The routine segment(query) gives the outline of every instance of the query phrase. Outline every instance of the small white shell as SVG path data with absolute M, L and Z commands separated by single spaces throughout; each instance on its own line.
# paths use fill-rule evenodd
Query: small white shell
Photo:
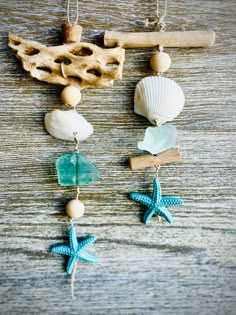
M 93 128 L 91 124 L 86 121 L 86 119 L 75 110 L 70 110 L 64 111 L 56 109 L 51 112 L 46 114 L 44 121 L 47 132 L 56 138 L 63 140 L 74 141 L 74 132 L 77 132 L 79 142 L 88 138 L 93 132 Z
M 146 117 L 152 124 L 156 124 L 161 125 L 168 121 L 171 121 L 179 115 L 183 108 L 185 100 L 183 92 L 179 85 L 174 81 L 170 79 L 162 77 L 154 76 L 150 76 L 143 79 L 137 84 L 135 92 L 134 101 L 135 104 L 134 109 L 135 113 Z

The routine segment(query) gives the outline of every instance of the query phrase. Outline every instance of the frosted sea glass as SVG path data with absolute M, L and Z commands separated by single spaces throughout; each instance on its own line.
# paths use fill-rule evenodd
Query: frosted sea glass
M 78 153 L 73 153 L 69 154 L 66 154 L 58 158 L 56 162 L 56 166 L 58 177 L 58 183 L 63 186 L 74 186 L 87 185 L 99 179 L 100 175 L 99 176 L 99 171 L 94 163 L 91 162 L 84 154 Z

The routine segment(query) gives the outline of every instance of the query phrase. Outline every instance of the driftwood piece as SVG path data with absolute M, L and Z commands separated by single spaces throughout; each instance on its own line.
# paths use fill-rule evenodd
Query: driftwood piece
M 133 170 L 138 169 L 142 169 L 144 168 L 158 166 L 163 164 L 167 164 L 179 161 L 181 160 L 181 156 L 179 150 L 180 149 L 172 149 L 160 153 L 156 155 L 148 154 L 143 155 L 135 157 L 130 157 L 129 160 L 129 164 L 131 169 Z
M 9 35 L 9 46 L 17 53 L 17 57 L 21 60 L 25 70 L 30 72 L 31 76 L 36 78 L 39 80 L 54 84 L 69 85 L 69 84 L 78 85 L 81 89 L 95 87 L 107 87 L 113 85 L 113 81 L 121 79 L 125 54 L 125 50 L 119 47 L 108 49 L 103 49 L 93 44 L 83 42 L 51 47 L 47 47 L 35 41 L 25 40 L 11 33 Z
M 212 46 L 215 41 L 215 31 L 186 31 L 182 32 L 178 31 L 174 32 L 124 32 L 106 31 L 104 37 L 104 45 L 107 47 L 115 47 L 117 46 L 125 48 L 143 48 L 154 47 L 159 45 L 163 45 L 165 47 L 205 47 Z

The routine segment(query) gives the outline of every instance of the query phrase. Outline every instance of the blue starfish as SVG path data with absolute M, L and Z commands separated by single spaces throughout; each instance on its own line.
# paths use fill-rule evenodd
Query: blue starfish
M 168 206 L 181 205 L 183 204 L 183 200 L 181 198 L 173 197 L 162 197 L 161 192 L 161 187 L 158 178 L 155 178 L 153 182 L 153 192 L 151 197 L 147 195 L 135 192 L 130 193 L 130 198 L 148 207 L 148 208 L 144 215 L 143 220 L 146 225 L 154 214 L 164 217 L 170 224 L 173 220 L 171 215 L 169 212 L 166 207 Z
M 78 259 L 79 260 L 80 260 L 88 262 L 93 263 L 97 262 L 97 257 L 91 254 L 86 252 L 84 249 L 85 248 L 96 241 L 96 237 L 94 236 L 88 236 L 78 240 L 76 236 L 75 228 L 72 226 L 69 231 L 69 246 L 67 245 L 58 244 L 54 245 L 50 248 L 53 253 L 60 254 L 70 256 L 67 266 L 66 270 L 68 274 L 71 274 Z

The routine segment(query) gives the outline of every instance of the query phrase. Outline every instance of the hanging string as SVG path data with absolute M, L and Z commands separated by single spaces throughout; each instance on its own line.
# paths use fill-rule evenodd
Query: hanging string
M 164 5 L 164 12 L 161 16 L 160 13 L 160 8 L 159 10 L 160 5 L 160 1 L 158 0 L 156 2 L 156 10 L 157 20 L 153 22 L 150 22 L 147 18 L 145 21 L 145 27 L 147 27 L 153 25 L 157 25 L 159 29 L 159 31 L 164 31 L 166 25 L 165 24 L 164 20 L 167 14 L 168 2 L 168 0 L 165 0 Z
M 71 23 L 70 18 L 70 0 L 68 0 L 67 5 L 67 19 L 69 24 L 77 24 L 78 20 L 78 9 L 79 3 L 78 5 L 78 0 L 76 0 L 76 17 L 75 21 Z
M 155 177 L 158 178 L 159 172 L 159 171 L 161 167 L 160 165 L 156 165 L 155 167 L 155 171 L 156 171 Z M 162 223 L 163 221 L 161 216 L 159 215 L 157 215 L 158 223 Z
M 160 28 L 160 31 L 163 31 L 165 27 L 165 23 L 164 20 L 167 14 L 167 12 L 168 0 L 165 0 L 164 8 L 164 12 L 163 15 L 160 16 L 159 7 L 159 0 L 157 0 L 157 7 L 156 12 L 157 18 L 157 22 Z
M 73 301 L 75 297 L 74 292 L 75 275 L 76 275 L 77 264 L 76 263 L 72 273 L 71 278 L 71 294 Z
M 72 270 L 70 285 L 71 283 L 71 295 L 73 301 L 75 297 L 74 292 L 74 287 L 76 272 L 77 268 L 77 264 L 75 264 L 73 271 Z M 74 227 L 73 220 L 74 219 L 69 219 L 70 225 L 70 227 L 68 228 Z

